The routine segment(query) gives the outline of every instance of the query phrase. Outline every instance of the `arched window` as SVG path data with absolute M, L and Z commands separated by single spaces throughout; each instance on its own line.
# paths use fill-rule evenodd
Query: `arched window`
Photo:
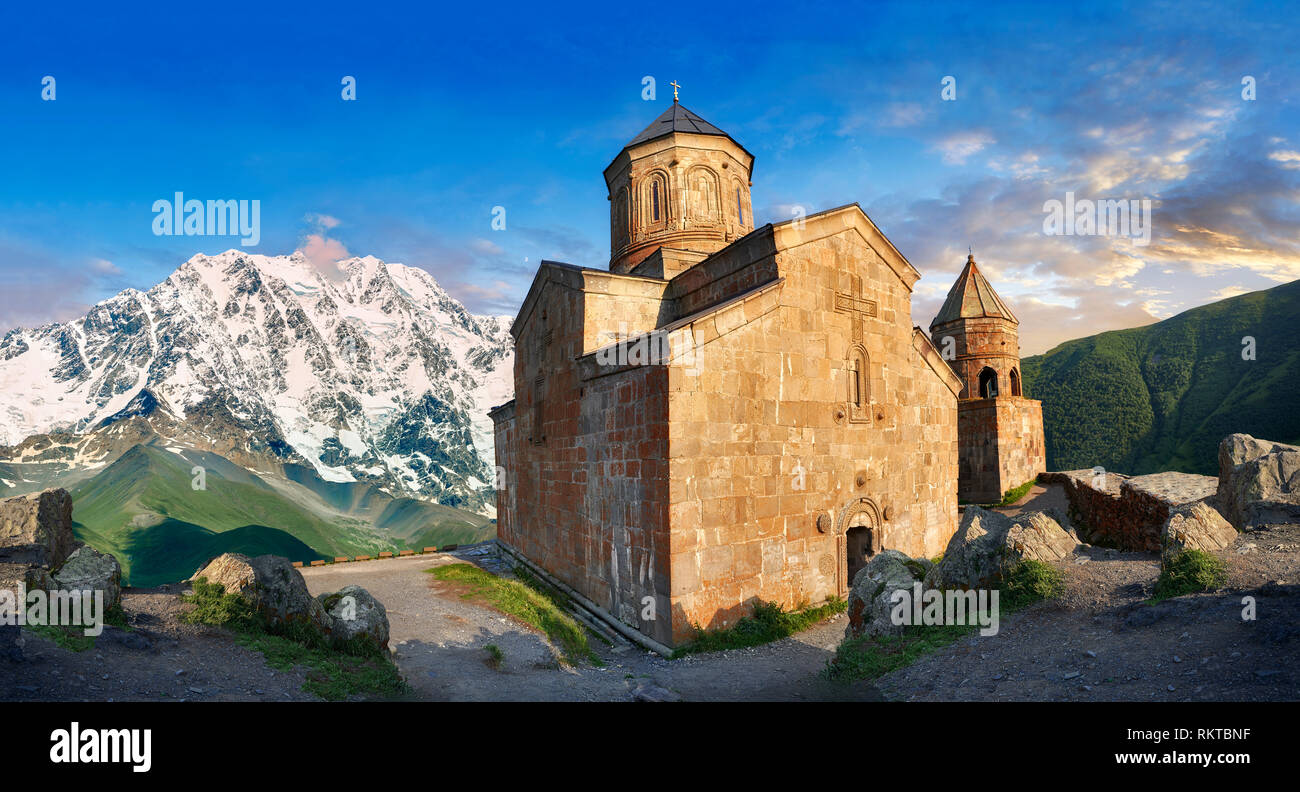
M 1009 377 L 1010 381 L 1011 395 L 1016 396 L 1022 396 L 1020 377 L 1017 370 L 1014 367 L 1010 372 Z
M 619 192 L 614 204 L 614 228 L 615 248 L 619 249 L 627 244 L 629 236 L 629 204 L 627 187 L 623 187 Z
M 735 189 L 736 198 L 737 214 L 738 223 L 742 225 L 744 224 L 744 210 L 741 195 L 741 190 L 738 185 Z
M 979 390 L 980 398 L 996 398 L 998 395 L 998 377 L 996 371 L 989 367 L 985 367 L 979 374 Z
M 656 179 L 651 186 L 651 196 L 652 222 L 658 222 L 660 218 L 660 200 L 659 183 Z
M 851 422 L 870 422 L 871 395 L 869 358 L 865 349 L 859 345 L 855 345 L 850 351 L 847 368 L 848 378 L 848 414 Z

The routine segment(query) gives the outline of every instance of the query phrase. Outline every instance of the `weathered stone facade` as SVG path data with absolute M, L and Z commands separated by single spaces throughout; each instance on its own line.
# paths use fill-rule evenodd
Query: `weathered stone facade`
M 1021 383 L 1017 319 L 983 276 L 971 255 L 931 325 L 931 338 L 963 382 L 958 409 L 959 467 L 958 499 L 969 503 L 997 503 L 1005 492 L 1032 480 L 1045 469 L 1045 444 L 1041 402 L 1024 397 Z
M 623 622 L 669 646 L 691 636 L 694 624 L 713 629 L 731 624 L 761 598 L 790 608 L 848 594 L 853 575 L 870 555 L 887 548 L 926 557 L 940 553 L 957 527 L 957 395 L 963 384 L 911 318 L 911 291 L 920 275 L 855 204 L 751 231 L 727 243 L 748 220 L 748 175 L 754 160 L 721 131 L 701 135 L 698 117 L 684 130 L 667 113 L 622 153 L 606 173 L 612 201 L 626 188 L 629 217 L 645 217 L 645 178 L 661 179 L 668 202 L 665 234 L 691 228 L 679 207 L 709 207 L 710 177 L 685 179 L 713 162 L 718 180 L 744 176 L 737 224 L 712 227 L 719 236 L 665 238 L 648 253 L 614 230 L 610 272 L 544 261 L 511 329 L 516 339 L 516 399 L 494 410 L 497 458 L 506 478 L 498 490 L 498 538 L 504 543 Z M 681 166 L 649 168 L 639 176 L 635 164 L 648 157 Z

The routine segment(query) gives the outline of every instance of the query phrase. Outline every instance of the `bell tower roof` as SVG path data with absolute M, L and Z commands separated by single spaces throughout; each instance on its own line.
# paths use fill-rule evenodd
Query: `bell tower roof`
M 708 122 L 679 103 L 675 102 L 639 134 L 628 143 L 627 148 L 676 132 L 681 132 L 710 135 L 729 136 L 725 132 Z
M 673 104 L 624 147 L 625 150 L 675 133 L 685 133 L 717 136 L 727 138 L 752 158 L 750 153 L 726 132 L 715 126 L 674 100 Z
M 956 281 L 951 288 L 941 309 L 932 322 L 931 327 L 965 319 L 978 318 L 1000 318 L 1018 324 L 1018 320 L 977 267 L 973 254 L 971 254 Z

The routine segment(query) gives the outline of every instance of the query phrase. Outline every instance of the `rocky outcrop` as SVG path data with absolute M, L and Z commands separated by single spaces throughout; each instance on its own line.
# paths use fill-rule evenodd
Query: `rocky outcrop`
M 204 578 L 208 583 L 224 585 L 226 592 L 242 595 L 268 623 L 274 625 L 302 624 L 329 633 L 331 625 L 330 618 L 321 602 L 311 596 L 303 578 L 288 559 L 279 556 L 265 555 L 252 558 L 238 553 L 226 553 L 212 560 L 194 575 L 193 580 Z
M 0 501 L 0 589 L 15 593 L 22 591 L 103 591 L 105 609 L 119 605 L 121 596 L 121 567 L 113 556 L 100 552 L 76 540 L 72 530 L 72 499 L 65 489 L 52 489 Z M 19 662 L 23 659 L 21 629 L 16 625 L 0 625 L 0 657 Z
M 1247 529 L 1258 525 L 1300 522 L 1300 447 L 1273 442 L 1238 433 L 1230 435 L 1220 442 L 1219 454 L 1218 503 L 1228 521 L 1238 529 Z
M 122 569 L 115 557 L 83 544 L 71 553 L 61 568 L 53 574 L 53 587 L 59 590 L 70 591 L 103 591 L 103 607 L 107 609 L 120 605 Z
M 385 607 L 365 589 L 354 585 L 349 585 L 335 593 L 322 595 L 317 598 L 329 618 L 329 634 L 332 639 L 342 642 L 360 638 L 375 644 L 379 649 L 387 649 L 390 626 Z
M 1214 508 L 1204 502 L 1198 502 L 1174 511 L 1162 530 L 1162 563 L 1168 562 L 1186 550 L 1193 549 L 1210 552 L 1227 548 L 1237 539 L 1237 530 Z
M 1072 553 L 1079 543 L 1077 537 L 1062 525 L 1070 525 L 1064 516 L 1052 510 L 1024 512 L 1012 517 L 975 506 L 968 506 L 957 531 L 950 541 L 942 559 L 926 574 L 925 583 L 927 588 L 989 589 L 999 587 L 1010 573 L 1025 559 L 1047 562 L 1059 560 Z
M 0 563 L 12 563 L 53 569 L 63 564 L 77 544 L 72 529 L 72 499 L 65 489 L 52 489 L 44 491 L 0 501 Z
M 1214 477 L 1176 472 L 1167 472 L 1135 476 L 1087 470 L 1044 473 L 1040 478 L 1040 482 L 1061 484 L 1069 501 L 1069 513 L 1082 541 L 1121 549 L 1154 552 L 1160 549 L 1162 527 L 1174 509 L 1215 496 L 1217 482 Z
M 890 613 L 894 606 L 892 598 L 894 592 L 901 589 L 911 592 L 916 584 L 924 579 L 931 566 L 930 562 L 913 559 L 897 550 L 887 549 L 873 556 L 854 578 L 847 602 L 848 623 L 846 637 L 890 635 L 900 634 L 904 626 L 894 624 L 890 618 Z

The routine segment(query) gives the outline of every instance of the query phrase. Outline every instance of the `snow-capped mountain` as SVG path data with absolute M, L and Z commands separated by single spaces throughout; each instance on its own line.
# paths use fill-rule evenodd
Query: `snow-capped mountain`
M 395 496 L 416 496 L 491 515 L 493 444 L 488 408 L 508 400 L 513 386 L 513 348 L 508 317 L 474 317 L 421 269 L 359 257 L 320 270 L 302 255 L 269 257 L 232 250 L 216 256 L 196 255 L 147 293 L 129 289 L 97 305 L 81 319 L 34 329 L 15 329 L 0 339 L 0 446 L 17 446 L 33 435 L 60 435 L 64 446 L 125 418 L 159 416 L 152 428 L 193 444 L 196 438 L 229 455 L 306 463 L 328 482 L 373 481 Z M 102 443 L 91 450 L 78 448 L 79 461 L 96 466 L 109 463 Z M 47 448 L 44 441 L 4 450 L 11 461 L 32 461 L 31 448 Z

